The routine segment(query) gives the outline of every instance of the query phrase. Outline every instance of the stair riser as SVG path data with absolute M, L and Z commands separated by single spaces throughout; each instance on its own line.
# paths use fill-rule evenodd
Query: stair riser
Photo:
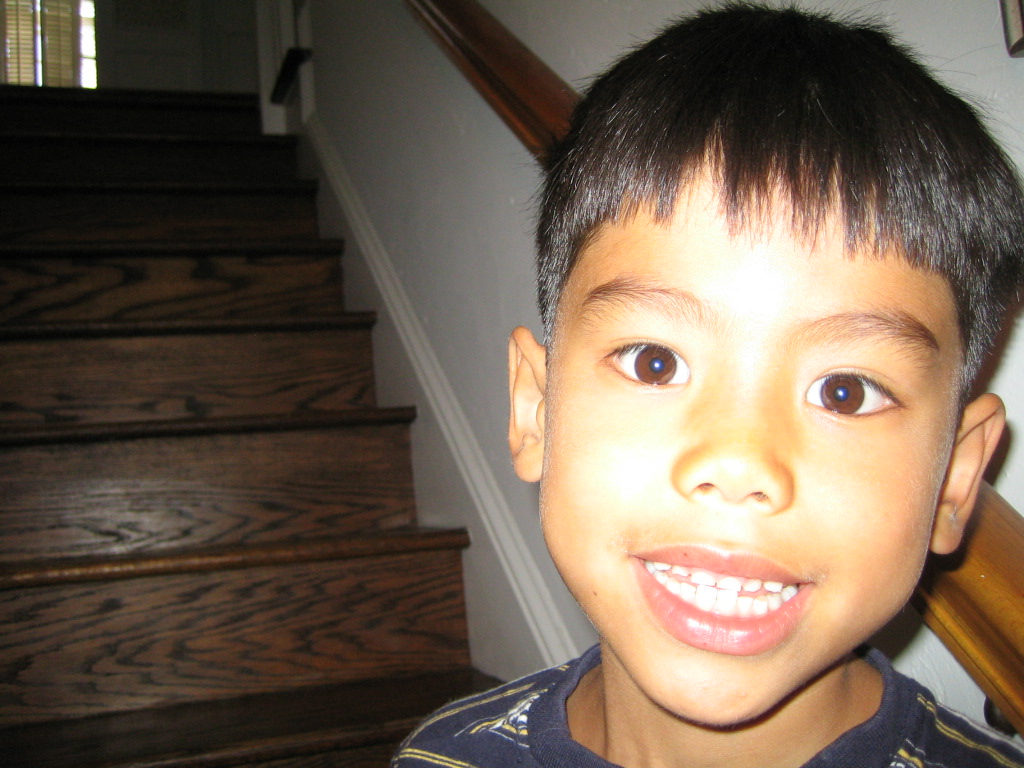
M 0 449 L 0 477 L 4 478 L 0 519 L 0 562 L 14 563 L 50 557 L 72 557 L 154 553 L 198 547 L 272 543 L 292 539 L 305 540 L 412 523 L 415 514 L 407 426 L 402 423 L 329 429 L 162 438 Z
M 273 319 L 341 316 L 343 308 L 339 256 L 282 256 L 278 257 L 200 256 L 192 257 L 81 257 L 0 259 L 0 323 L 48 323 L 82 321 L 196 320 L 211 319 Z
M 159 768 L 234 767 L 290 764 L 321 768 L 333 768 L 369 765 L 364 762 L 350 763 L 346 761 L 399 742 L 430 712 L 454 699 L 495 686 L 499 681 L 478 676 L 465 669 L 350 682 L 335 686 L 307 688 L 244 699 L 244 717 L 239 717 L 223 701 L 197 702 L 156 709 L 60 721 L 53 724 L 19 725 L 0 729 L 0 741 L 9 764 L 25 768 L 50 768 L 54 766 L 82 768 L 109 768 L 116 766 Z M 217 746 L 213 756 L 202 748 L 210 743 Z M 382 755 L 375 768 L 387 766 L 387 755 Z M 261 723 L 272 723 L 270 729 L 260 729 Z
M 451 668 L 469 663 L 458 550 L 278 567 L 260 567 L 217 573 L 155 577 L 91 584 L 33 588 L 0 594 L 0 703 L 0 725 L 308 686 L 375 676 Z
M 0 190 L 0 242 L 115 242 L 157 240 L 265 240 L 308 239 L 317 236 L 313 191 L 284 189 L 279 192 L 212 191 L 200 188 L 179 192 L 85 191 L 77 192 L 61 191 L 57 192 Z
M 374 405 L 373 378 L 369 328 L 281 333 L 262 332 L 85 339 L 61 339 L 6 342 L 3 353 L 5 373 L 0 379 L 0 426 L 52 422 L 121 422 L 250 415 L 285 414 L 299 411 L 338 409 Z
M 237 142 L 198 142 L 178 140 L 101 139 L 37 136 L 2 139 L 4 151 L 0 156 L 0 178 L 8 182 L 41 183 L 47 181 L 151 182 L 155 180 L 171 182 L 281 181 L 295 177 L 295 150 L 293 144 L 273 140 L 263 143 L 253 141 Z
M 56 89 L 52 95 L 41 89 L 5 89 L 0 89 L 0 107 L 3 117 L 0 133 L 62 132 L 79 133 L 130 133 L 206 135 L 210 134 L 251 135 L 260 133 L 260 118 L 258 108 L 254 103 L 232 99 L 220 104 L 205 98 L 191 109 L 180 99 L 159 98 L 148 102 L 128 103 L 110 92 L 74 92 L 68 95 L 66 89 Z
M 275 760 L 245 763 L 245 768 L 385 768 L 401 742 L 400 738 L 383 744 L 346 750 L 334 750 L 317 754 Z

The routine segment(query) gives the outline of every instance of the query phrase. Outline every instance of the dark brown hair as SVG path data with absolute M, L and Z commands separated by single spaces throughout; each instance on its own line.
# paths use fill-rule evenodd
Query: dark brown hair
M 954 292 L 965 353 L 964 390 L 975 377 L 1017 292 L 1024 272 L 1024 201 L 1017 172 L 969 104 L 946 88 L 878 24 L 744 2 L 733 2 L 680 20 L 652 40 L 624 57 L 590 86 L 574 114 L 570 131 L 549 157 L 538 225 L 538 291 L 542 318 L 550 338 L 560 294 L 586 241 L 602 225 L 645 209 L 662 221 L 671 217 L 677 197 L 690 181 L 708 174 L 717 181 L 727 220 L 736 232 L 758 226 L 775 214 L 772 201 L 783 200 L 794 232 L 810 237 L 831 217 L 840 220 L 848 252 L 896 253 L 918 267 L 944 275 Z

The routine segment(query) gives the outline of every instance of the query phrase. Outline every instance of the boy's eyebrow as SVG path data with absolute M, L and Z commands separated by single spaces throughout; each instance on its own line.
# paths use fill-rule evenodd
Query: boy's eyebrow
M 904 348 L 910 353 L 920 357 L 924 363 L 932 361 L 940 351 L 940 345 L 934 333 L 922 322 L 911 314 L 902 310 L 883 310 L 877 311 L 840 313 L 811 321 L 799 327 L 796 336 L 822 343 L 839 343 L 878 338 L 892 342 Z
M 848 343 L 864 339 L 880 339 L 898 344 L 927 363 L 933 360 L 940 350 L 940 345 L 934 333 L 922 322 L 911 314 L 902 310 L 877 310 L 879 311 L 846 312 L 811 320 L 798 326 L 791 340 L 803 339 L 821 344 L 835 344 Z M 609 310 L 638 308 L 677 317 L 697 326 L 712 328 L 720 324 L 719 314 L 715 308 L 688 291 L 679 288 L 662 286 L 621 276 L 597 287 L 587 294 L 581 305 L 581 317 L 585 323 L 589 317 Z
M 717 312 L 708 304 L 689 292 L 678 288 L 661 286 L 621 276 L 590 290 L 581 304 L 581 315 L 584 322 L 591 316 L 608 310 L 640 308 L 680 318 L 694 325 L 709 327 L 716 324 Z

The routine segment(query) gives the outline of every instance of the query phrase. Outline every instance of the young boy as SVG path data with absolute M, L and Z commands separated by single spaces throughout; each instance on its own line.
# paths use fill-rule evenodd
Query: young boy
M 915 587 L 927 550 L 946 554 L 957 547 L 1005 419 L 997 396 L 972 394 L 973 381 L 1022 279 L 1024 199 L 1015 171 L 970 110 L 878 29 L 791 10 L 732 4 L 685 19 L 621 61 L 592 85 L 548 166 L 539 227 L 539 287 L 546 346 L 519 327 L 510 342 L 510 446 L 518 475 L 541 484 L 541 519 L 548 548 L 566 583 L 599 632 L 600 644 L 579 659 L 450 706 L 428 719 L 400 748 L 393 765 L 594 767 L 612 763 L 631 768 L 854 766 L 1024 766 L 1024 752 L 936 704 L 931 694 L 861 645 L 900 609 Z

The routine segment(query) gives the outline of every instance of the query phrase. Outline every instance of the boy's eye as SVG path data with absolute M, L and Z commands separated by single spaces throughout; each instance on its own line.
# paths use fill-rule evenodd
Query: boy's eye
M 625 375 L 642 383 L 655 386 L 686 383 L 689 379 L 689 368 L 679 355 L 664 346 L 644 343 L 631 346 L 617 353 L 616 360 Z
M 807 398 L 809 402 L 830 411 L 845 415 L 861 415 L 881 410 L 892 401 L 889 396 L 876 384 L 859 376 L 851 374 L 833 374 L 814 381 L 808 391 Z

